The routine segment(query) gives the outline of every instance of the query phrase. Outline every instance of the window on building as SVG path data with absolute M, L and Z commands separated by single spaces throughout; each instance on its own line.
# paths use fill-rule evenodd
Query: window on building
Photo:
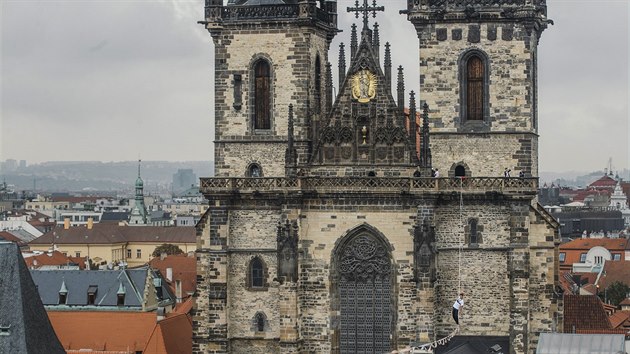
M 584 253 L 581 253 L 580 258 L 580 263 L 585 263 L 586 261 L 586 255 L 588 254 Z
M 250 282 L 249 286 L 252 288 L 263 288 L 265 284 L 265 270 L 264 265 L 261 259 L 256 256 L 250 263 Z
M 595 264 L 602 264 L 604 263 L 604 259 L 603 256 L 595 256 L 594 259 Z
M 271 129 L 271 78 L 270 65 L 265 59 L 259 59 L 254 65 L 254 75 L 255 79 L 254 88 L 254 129 Z
M 247 172 L 247 176 L 250 177 L 263 177 L 262 169 L 260 165 L 256 163 L 252 163 L 248 168 Z
M 482 242 L 480 233 L 479 232 L 478 220 L 474 218 L 470 218 L 468 222 L 467 229 L 468 239 L 468 243 L 474 245 L 478 244 Z
M 125 294 L 121 293 L 117 294 L 117 306 L 124 306 Z
M 461 165 L 457 165 L 455 169 L 455 176 L 458 177 L 462 177 L 466 176 L 466 171 L 464 166 Z
M 141 249 L 137 249 L 136 252 L 136 258 L 140 258 L 142 257 L 142 253 Z
M 96 285 L 91 285 L 88 287 L 87 296 L 87 304 L 90 305 L 94 305 L 97 293 L 97 289 L 98 289 Z
M 79 251 L 75 251 L 75 257 L 80 258 L 81 256 L 81 252 Z
M 67 293 L 63 292 L 60 292 L 59 295 L 59 304 L 61 305 L 65 305 L 67 301 Z
M 616 261 L 620 261 L 621 259 L 621 254 L 613 254 L 613 260 Z
M 255 317 L 256 329 L 257 332 L 264 332 L 265 322 L 265 318 L 264 314 L 259 312 L 260 313 L 257 313 Z
M 564 252 L 560 252 L 559 255 L 559 261 L 560 263 L 564 263 L 566 258 L 566 253 Z
M 468 60 L 467 65 L 467 120 L 483 120 L 483 108 L 484 96 L 483 83 L 484 73 L 483 62 L 481 58 L 473 54 Z
M 131 249 L 127 249 L 126 252 L 126 258 L 131 258 L 132 256 L 132 251 Z

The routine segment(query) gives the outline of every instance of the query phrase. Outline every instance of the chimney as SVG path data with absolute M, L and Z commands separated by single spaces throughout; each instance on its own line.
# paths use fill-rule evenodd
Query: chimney
M 67 230 L 70 228 L 70 218 L 66 218 L 68 217 L 64 218 L 64 229 Z
M 181 303 L 182 301 L 182 286 L 181 281 L 179 278 L 177 281 L 176 279 L 176 284 L 175 288 L 176 292 L 176 301 L 177 303 Z
M 90 230 L 93 228 L 93 218 L 91 217 L 89 217 L 87 223 L 87 229 Z
M 169 267 L 170 268 L 166 268 L 166 277 L 169 282 L 172 282 L 173 276 L 173 268 Z

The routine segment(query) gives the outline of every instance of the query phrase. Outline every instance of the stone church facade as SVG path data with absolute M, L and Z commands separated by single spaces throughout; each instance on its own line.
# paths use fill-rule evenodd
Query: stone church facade
M 206 0 L 204 23 L 215 45 L 215 178 L 201 178 L 201 187 L 210 207 L 198 225 L 198 290 L 194 312 L 193 352 L 202 353 L 385 353 L 449 335 L 456 329 L 450 309 L 459 291 L 465 292 L 466 305 L 458 335 L 508 337 L 511 353 L 534 353 L 539 334 L 561 328 L 562 300 L 556 290 L 558 279 L 558 224 L 537 204 L 537 42 L 547 25 L 545 0 L 410 0 L 404 13 L 419 35 L 420 93 L 405 93 L 402 67 L 392 71 L 390 45 L 381 46 L 378 25 L 369 23 L 370 16 L 383 8 L 366 0 L 349 9 L 364 20 L 351 28 L 351 44 L 339 48 L 339 83 L 333 83 L 328 48 L 337 31 L 337 1 L 324 0 L 229 0 Z M 506 166 L 518 177 L 501 177 Z M 440 172 L 439 178 L 432 177 L 432 168 Z

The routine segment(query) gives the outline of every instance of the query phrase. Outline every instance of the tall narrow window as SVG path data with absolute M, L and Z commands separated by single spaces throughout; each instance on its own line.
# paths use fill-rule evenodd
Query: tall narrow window
M 478 231 L 478 221 L 475 219 L 470 219 L 469 222 L 469 243 L 472 244 L 476 244 L 480 243 Z
M 483 113 L 484 99 L 484 71 L 483 62 L 481 58 L 473 54 L 468 60 L 466 65 L 467 67 L 467 88 L 466 86 L 467 94 L 467 120 L 483 120 L 484 112 Z
M 253 288 L 260 288 L 264 287 L 264 267 L 262 262 L 259 258 L 255 258 L 251 261 L 250 266 L 251 281 L 250 286 Z
M 270 67 L 269 63 L 265 60 L 261 59 L 255 63 L 254 68 L 255 79 L 254 88 L 254 129 L 271 129 L 270 114 L 271 103 L 270 94 L 271 82 Z

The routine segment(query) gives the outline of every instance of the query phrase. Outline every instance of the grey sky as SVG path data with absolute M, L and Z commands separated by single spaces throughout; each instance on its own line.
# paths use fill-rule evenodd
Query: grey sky
M 1 78 L 0 161 L 8 158 L 25 159 L 30 163 L 51 160 L 133 160 L 139 156 L 148 160 L 212 160 L 212 82 L 213 47 L 210 35 L 196 21 L 203 17 L 203 0 L 157 1 L 153 0 L 101 1 L 51 1 L 0 0 L 1 46 Z M 627 0 L 572 1 L 548 0 L 549 16 L 556 23 L 543 33 L 539 49 L 540 168 L 544 171 L 585 170 L 603 169 L 611 156 L 615 169 L 628 168 L 629 144 L 628 22 L 630 10 Z M 380 0 L 388 12 L 377 16 L 381 31 L 381 43 L 392 42 L 393 66 L 404 65 L 407 91 L 418 89 L 417 38 L 412 26 L 398 11 L 406 6 L 406 0 Z M 338 0 L 340 30 L 345 30 L 332 42 L 330 58 L 335 69 L 340 41 L 349 44 L 349 25 L 356 19 L 344 10 L 355 0 Z

